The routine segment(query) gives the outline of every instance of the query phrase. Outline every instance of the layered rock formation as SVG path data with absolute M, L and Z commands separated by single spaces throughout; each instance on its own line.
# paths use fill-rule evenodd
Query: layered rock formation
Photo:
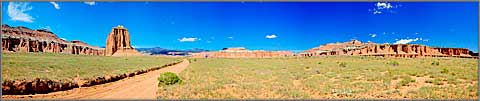
M 131 46 L 130 41 L 130 37 L 127 29 L 120 25 L 118 26 L 113 28 L 111 32 L 110 32 L 106 41 L 106 45 L 105 54 L 107 56 L 129 56 L 142 55 L 142 54 L 138 52 Z
M 357 40 L 353 40 L 348 42 L 342 43 L 328 44 L 313 48 L 305 51 L 299 54 L 300 56 L 304 56 L 308 57 L 312 56 L 331 55 L 351 55 L 372 56 L 395 57 L 457 57 L 468 58 L 475 57 L 474 53 L 464 48 L 434 48 L 422 45 L 414 44 L 392 44 L 394 45 L 386 44 L 366 43 L 362 43 Z
M 51 32 L 47 30 L 41 29 L 33 30 L 22 26 L 16 27 L 11 27 L 7 25 L 2 25 L 2 50 L 6 52 L 37 52 L 60 53 L 74 54 L 93 55 L 103 55 L 103 49 L 98 47 L 91 46 L 83 42 L 79 41 L 74 41 L 70 42 L 59 38 L 58 36 Z
M 237 47 L 235 48 L 225 48 L 220 51 L 212 52 L 208 52 L 192 53 L 191 56 L 195 58 L 261 58 L 280 57 L 293 56 L 293 53 L 288 51 L 272 51 L 256 50 L 250 51 L 252 50 L 248 50 L 242 47 Z

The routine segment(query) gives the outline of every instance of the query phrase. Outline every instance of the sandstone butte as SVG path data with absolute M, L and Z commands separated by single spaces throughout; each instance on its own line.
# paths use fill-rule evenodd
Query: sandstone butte
M 35 52 L 58 53 L 74 54 L 89 55 L 103 55 L 104 51 L 102 48 L 91 46 L 83 42 L 78 40 L 70 41 L 63 40 L 53 33 L 47 30 L 41 29 L 33 30 L 22 26 L 16 27 L 11 27 L 7 25 L 2 25 L 2 51 L 7 52 Z
M 135 50 L 131 45 L 130 42 L 130 36 L 127 29 L 120 25 L 116 26 L 118 27 L 114 27 L 108 36 L 106 42 L 105 55 L 108 56 L 134 56 L 143 55 Z
M 318 56 L 331 55 L 349 55 L 368 56 L 372 56 L 395 57 L 406 57 L 410 58 L 419 57 L 450 57 L 473 58 L 478 58 L 478 53 L 474 53 L 464 48 L 437 48 L 416 44 L 377 44 L 372 42 L 364 43 L 357 40 L 352 40 L 347 42 L 341 43 L 331 43 L 319 46 L 302 52 L 297 55 L 304 57 Z

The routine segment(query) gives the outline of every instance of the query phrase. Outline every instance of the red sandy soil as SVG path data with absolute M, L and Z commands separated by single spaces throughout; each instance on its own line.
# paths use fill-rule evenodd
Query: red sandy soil
M 158 81 L 157 79 L 160 73 L 165 72 L 173 72 L 178 74 L 183 70 L 189 65 L 189 61 L 185 59 L 181 63 L 168 67 L 153 71 L 131 77 L 126 78 L 121 80 L 109 83 L 88 87 L 75 88 L 75 89 L 64 91 L 48 93 L 48 94 L 24 95 L 3 95 L 1 99 L 156 99 L 156 93 L 158 86 Z

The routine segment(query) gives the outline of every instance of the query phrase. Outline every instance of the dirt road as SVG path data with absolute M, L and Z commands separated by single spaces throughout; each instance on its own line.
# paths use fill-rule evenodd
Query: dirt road
M 49 93 L 49 94 L 25 95 L 19 96 L 21 95 L 9 96 L 2 96 L 2 98 L 10 99 L 11 98 L 16 99 L 20 98 L 21 99 L 31 99 L 29 98 L 38 99 L 156 99 L 156 94 L 158 81 L 157 79 L 160 73 L 165 72 L 170 72 L 179 73 L 186 68 L 189 64 L 188 60 L 184 59 L 183 62 L 176 65 L 149 72 L 131 77 L 126 78 L 121 80 L 109 83 L 88 87 L 76 88 L 71 90 Z

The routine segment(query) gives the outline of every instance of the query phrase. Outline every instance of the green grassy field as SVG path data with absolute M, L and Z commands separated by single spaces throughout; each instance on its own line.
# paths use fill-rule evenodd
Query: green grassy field
M 86 55 L 57 54 L 47 53 L 2 53 L 2 80 L 11 80 L 26 79 L 43 78 L 55 80 L 70 80 L 74 78 L 78 75 L 83 79 L 95 78 L 96 77 L 108 75 L 114 75 L 132 72 L 136 70 L 151 68 L 164 65 L 164 64 L 171 63 L 177 60 L 180 60 L 180 58 L 151 57 L 151 56 L 123 57 L 92 56 Z
M 365 99 L 401 99 L 405 98 L 412 99 L 478 99 L 477 59 L 448 58 L 394 58 L 372 57 L 355 57 L 331 56 L 329 57 L 299 58 L 235 59 L 190 59 L 191 63 L 189 67 L 184 71 L 180 75 L 184 83 L 159 87 L 157 94 L 159 99 L 352 99 L 356 98 Z

